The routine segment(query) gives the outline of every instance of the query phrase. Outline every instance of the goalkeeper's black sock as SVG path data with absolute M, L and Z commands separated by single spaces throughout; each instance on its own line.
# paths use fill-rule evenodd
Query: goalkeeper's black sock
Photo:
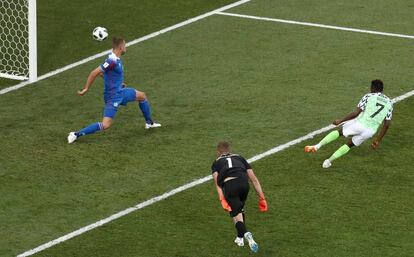
M 246 227 L 244 223 L 240 221 L 239 221 L 237 222 L 236 222 L 235 226 L 237 230 L 238 236 L 239 238 L 243 238 L 245 233 L 247 232 L 247 231 Z

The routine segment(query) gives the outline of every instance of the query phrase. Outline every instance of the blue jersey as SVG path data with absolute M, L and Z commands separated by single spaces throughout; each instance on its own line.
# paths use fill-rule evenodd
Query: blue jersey
M 112 52 L 105 61 L 100 67 L 104 73 L 104 98 L 105 102 L 112 99 L 117 97 L 120 93 L 122 89 L 123 77 L 123 67 L 121 59 Z

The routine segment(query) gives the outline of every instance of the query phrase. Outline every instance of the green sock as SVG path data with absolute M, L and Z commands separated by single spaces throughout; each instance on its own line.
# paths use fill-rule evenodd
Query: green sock
M 331 132 L 323 138 L 317 145 L 318 149 L 319 148 L 337 139 L 340 135 L 338 131 L 336 130 Z
M 341 146 L 337 151 L 333 153 L 331 157 L 329 159 L 331 162 L 344 155 L 348 153 L 350 149 L 350 147 L 349 146 L 345 144 L 346 145 Z

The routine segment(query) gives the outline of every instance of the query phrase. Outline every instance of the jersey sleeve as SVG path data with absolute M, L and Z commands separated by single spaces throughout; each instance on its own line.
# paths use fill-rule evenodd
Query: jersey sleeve
M 241 157 L 241 159 L 247 170 L 248 169 L 252 169 L 251 165 L 247 162 L 248 161 L 244 159 L 246 158 Z
M 366 106 L 368 101 L 368 99 L 370 96 L 370 94 L 366 94 L 359 102 L 357 106 L 359 108 L 363 111 L 365 111 Z
M 390 106 L 392 107 L 390 107 L 386 116 L 385 119 L 386 120 L 390 121 L 392 119 L 393 113 L 393 105 Z
M 115 66 L 115 61 L 110 58 L 109 58 L 105 60 L 105 62 L 100 65 L 100 67 L 103 72 L 110 70 L 112 70 Z
M 212 173 L 217 172 L 218 172 L 217 162 L 215 161 L 214 161 L 211 168 Z

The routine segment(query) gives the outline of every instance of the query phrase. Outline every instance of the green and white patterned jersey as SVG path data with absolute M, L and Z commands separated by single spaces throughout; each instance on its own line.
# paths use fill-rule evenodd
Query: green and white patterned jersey
M 380 93 L 369 93 L 364 96 L 360 101 L 358 106 L 363 112 L 356 118 L 362 125 L 376 132 L 384 120 L 392 120 L 393 105 L 392 100 L 384 94 Z

